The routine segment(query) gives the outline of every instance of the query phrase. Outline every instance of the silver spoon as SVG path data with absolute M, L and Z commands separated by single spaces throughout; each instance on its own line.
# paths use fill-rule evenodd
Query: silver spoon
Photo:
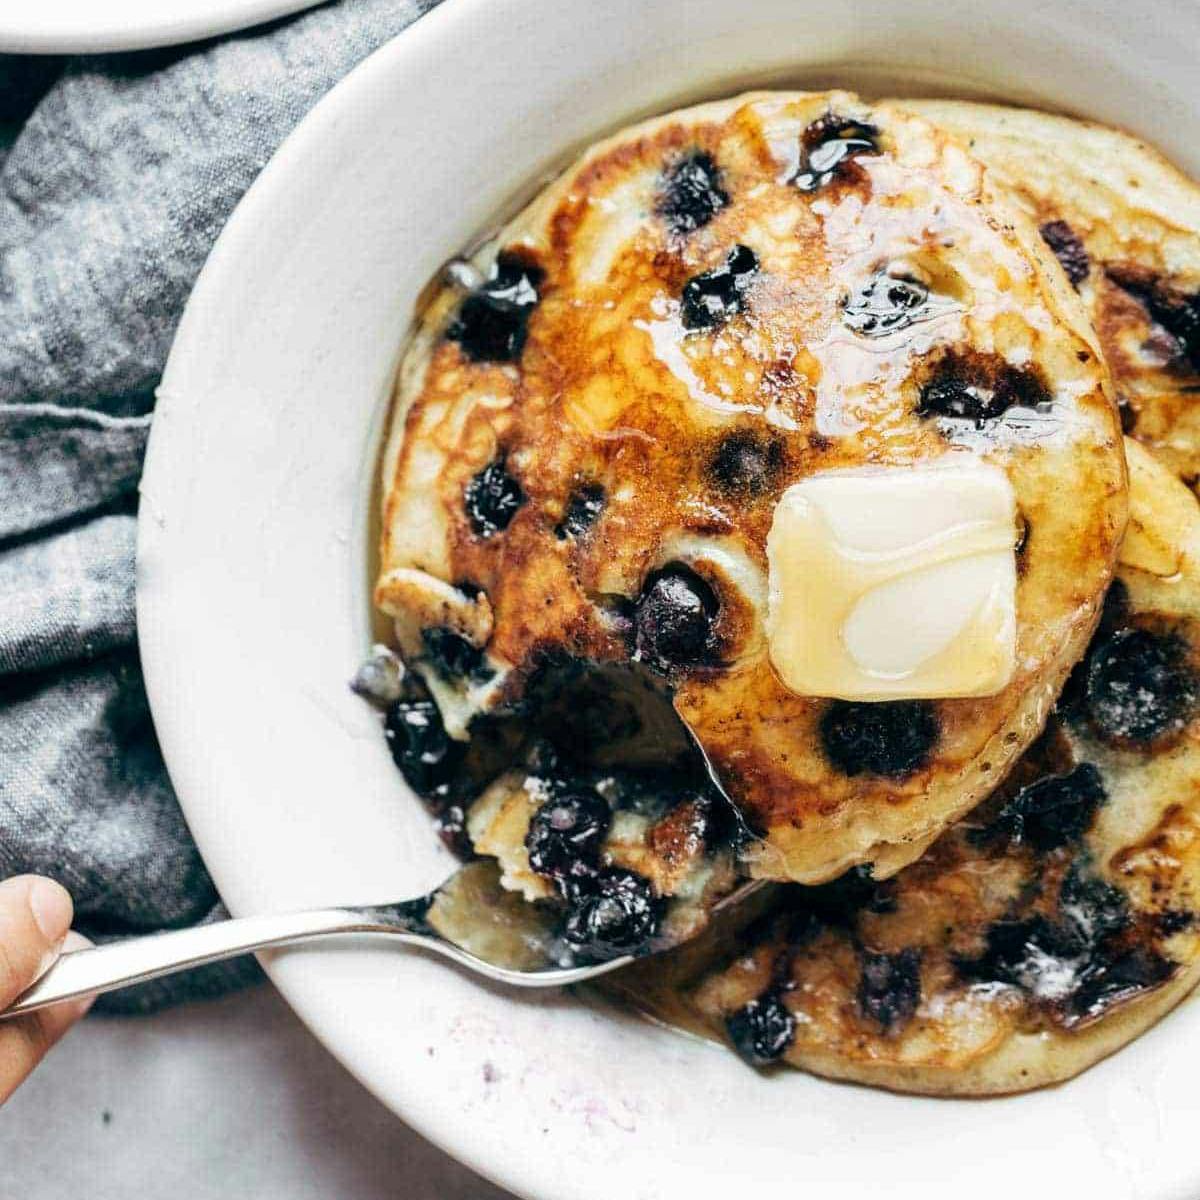
M 557 987 L 593 979 L 635 961 L 633 954 L 583 966 L 571 961 L 569 949 L 556 935 L 552 916 L 501 887 L 496 865 L 490 860 L 468 863 L 428 896 L 392 904 L 324 909 L 232 919 L 208 925 L 138 937 L 64 954 L 0 1016 L 1 1020 L 57 1003 L 122 987 L 257 950 L 339 934 L 390 934 L 400 943 L 430 950 L 491 980 L 518 987 L 534 988 Z M 729 907 L 759 885 L 748 882 L 714 906 L 713 912 Z M 654 947 L 655 952 L 671 948 L 666 944 Z

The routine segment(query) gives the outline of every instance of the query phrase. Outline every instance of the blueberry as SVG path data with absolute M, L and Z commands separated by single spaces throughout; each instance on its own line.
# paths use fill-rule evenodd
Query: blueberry
M 721 439 L 708 464 L 708 470 L 718 489 L 729 495 L 752 497 L 767 491 L 783 466 L 783 447 L 781 442 L 775 439 L 766 440 L 749 430 L 738 430 Z
M 577 790 L 551 797 L 538 808 L 531 821 L 525 839 L 530 864 L 534 871 L 557 881 L 584 878 L 595 874 L 604 840 L 611 824 L 611 812 L 608 804 L 597 792 Z
M 1102 1001 L 1110 1002 L 1116 991 L 1107 981 L 1121 979 L 1121 970 L 1110 976 L 1114 963 L 1123 955 L 1121 936 L 1134 922 L 1124 892 L 1105 881 L 1072 868 L 1061 883 L 1052 917 L 1039 913 L 1026 918 L 1009 917 L 990 926 L 982 953 L 975 958 L 955 960 L 958 968 L 969 979 L 1004 982 L 1022 989 L 1046 1003 L 1066 1021 L 1075 1021 Z
M 711 653 L 713 641 L 713 626 L 720 605 L 711 587 L 694 572 L 676 564 L 651 577 L 634 610 L 635 657 L 662 672 L 703 662 Z
M 831 703 L 820 721 L 820 735 L 826 755 L 833 764 L 846 775 L 872 774 L 899 779 L 910 775 L 925 764 L 938 738 L 936 709 L 930 701 L 861 702 L 836 700 Z
M 1102 959 L 1089 962 L 1082 970 L 1078 984 L 1067 1005 L 1068 1023 L 1083 1021 L 1100 1015 L 1113 1005 L 1160 986 L 1175 975 L 1179 967 L 1150 947 L 1137 946 L 1109 960 Z
M 1122 890 L 1100 878 L 1073 867 L 1064 878 L 1059 890 L 1058 906 L 1067 923 L 1077 931 L 1076 936 L 1089 943 L 1095 943 L 1121 933 L 1130 926 L 1132 919 L 1127 898 Z
M 439 627 L 422 629 L 422 638 L 427 658 L 441 677 L 451 682 L 463 679 L 478 681 L 490 678 L 494 672 L 486 664 L 483 651 L 450 629 Z
M 1039 230 L 1041 237 L 1054 254 L 1062 266 L 1069 280 L 1076 288 L 1087 278 L 1090 268 L 1089 256 L 1081 240 L 1068 223 L 1062 220 L 1053 220 L 1042 225 Z
M 1077 723 L 1087 719 L 1087 681 L 1090 658 L 1109 642 L 1113 635 L 1129 626 L 1132 612 L 1128 589 L 1120 578 L 1113 580 L 1105 594 L 1099 621 L 1088 650 L 1073 669 L 1060 695 L 1056 710 L 1064 719 Z
M 1099 736 L 1117 743 L 1147 744 L 1184 728 L 1196 701 L 1196 679 L 1186 660 L 1187 645 L 1177 637 L 1159 635 L 1145 629 L 1127 627 L 1096 643 L 1089 652 L 1086 665 L 1085 707 L 1092 726 Z
M 1005 410 L 1012 407 L 1031 409 L 1043 408 L 1051 403 L 1053 398 L 1049 388 L 1038 370 L 1030 367 L 1016 367 L 1006 364 L 999 370 L 995 383 L 995 402 Z
M 519 358 L 525 342 L 529 317 L 539 300 L 538 288 L 544 275 L 540 269 L 514 256 L 502 254 L 497 260 L 488 279 L 461 303 L 457 316 L 447 330 L 447 336 L 458 343 L 466 356 L 474 361 L 509 362 Z
M 1187 296 L 1157 290 L 1149 295 L 1147 303 L 1151 316 L 1176 339 L 1183 353 L 1193 367 L 1200 370 L 1200 294 Z
M 1162 281 L 1144 268 L 1114 264 L 1107 267 L 1108 276 L 1141 302 L 1153 320 L 1169 333 L 1178 343 L 1180 350 L 1194 368 L 1200 369 L 1200 294 L 1187 294 Z
M 1098 626 L 1098 633 L 1105 638 L 1128 624 L 1132 613 L 1132 604 L 1127 585 L 1121 578 L 1114 578 L 1105 594 Z
M 881 337 L 905 328 L 919 319 L 929 300 L 929 289 L 918 280 L 877 273 L 843 301 L 843 322 L 852 330 L 867 337 Z
M 811 192 L 827 185 L 843 170 L 845 165 L 856 155 L 879 153 L 878 132 L 875 126 L 828 114 L 809 126 L 803 134 L 800 166 L 790 180 L 800 191 Z
M 665 171 L 656 211 L 664 219 L 670 233 L 681 236 L 688 234 L 708 223 L 730 200 L 722 186 L 720 171 L 711 155 L 701 151 L 696 151 L 677 161 Z
M 556 529 L 558 538 L 582 538 L 594 524 L 603 511 L 606 499 L 605 489 L 599 483 L 589 482 L 580 486 L 569 498 L 563 517 Z
M 740 243 L 730 251 L 723 265 L 693 277 L 684 285 L 681 301 L 681 318 L 684 328 L 689 330 L 714 329 L 743 309 L 745 291 L 759 269 L 759 262 L 754 252 Z
M 1051 402 L 1051 394 L 1041 378 L 1033 369 L 983 362 L 974 364 L 952 357 L 939 364 L 930 380 L 922 386 L 917 407 L 918 415 L 973 422 L 979 428 L 986 422 L 1000 417 L 1012 407 L 1038 408 Z
M 605 959 L 643 951 L 657 932 L 661 913 L 661 902 L 656 899 L 647 880 L 634 872 L 618 867 L 608 867 L 599 871 L 587 886 L 579 888 L 570 899 L 564 930 L 565 940 L 590 958 Z
M 1196 914 L 1190 911 L 1178 909 L 1166 909 L 1158 914 L 1156 921 L 1157 930 L 1160 936 L 1169 937 L 1193 926 L 1196 922 Z
M 1043 778 L 1023 788 L 1004 806 L 991 826 L 972 837 L 974 841 L 986 841 L 1000 834 L 1015 844 L 1025 843 L 1041 852 L 1046 852 L 1078 840 L 1090 827 L 1098 807 L 1107 799 L 1099 772 L 1092 764 L 1083 763 L 1067 774 Z
M 778 992 L 770 991 L 728 1016 L 725 1023 L 728 1035 L 737 1053 L 748 1063 L 755 1066 L 766 1066 L 780 1058 L 794 1041 L 796 1023 L 794 1014 L 785 1006 Z
M 897 954 L 864 953 L 857 996 L 858 1007 L 863 1016 L 876 1022 L 886 1031 L 893 1032 L 904 1026 L 915 1013 L 921 997 L 920 964 L 920 951 L 909 947 Z
M 462 758 L 466 744 L 452 740 L 447 734 L 437 707 L 432 701 L 424 699 L 412 700 L 400 699 L 387 710 L 384 722 L 385 737 L 394 761 L 408 783 L 417 793 L 427 797 L 449 781 Z
M 917 412 L 922 416 L 935 415 L 955 420 L 968 420 L 980 427 L 985 421 L 1000 417 L 1005 410 L 1003 401 L 987 383 L 972 381 L 965 373 L 949 368 L 938 371 L 921 389 Z
M 372 648 L 371 655 L 363 662 L 349 684 L 352 691 L 380 709 L 385 709 L 403 694 L 404 666 L 394 651 L 384 645 L 377 645 Z
M 957 960 L 956 965 L 964 976 L 971 980 L 1006 983 L 1035 994 L 1043 990 L 1043 979 L 1056 978 L 1070 983 L 1073 962 L 1085 948 L 1069 928 L 1062 928 L 1039 915 L 1025 920 L 1001 920 L 989 927 L 982 953 L 974 958 Z
M 519 483 L 508 473 L 503 460 L 496 460 L 486 466 L 469 481 L 464 492 L 464 500 L 471 527 L 478 536 L 486 538 L 507 528 L 516 512 L 526 500 Z
M 434 822 L 437 834 L 447 848 L 459 858 L 466 861 L 474 857 L 475 853 L 472 841 L 467 831 L 466 814 L 464 808 L 458 804 L 449 804 L 438 812 Z
M 985 421 L 1002 415 L 1003 409 L 996 404 L 994 391 L 986 386 L 982 387 L 955 373 L 944 372 L 937 375 L 922 387 L 917 411 L 922 416 L 934 414 L 956 420 L 968 420 L 980 425 Z
M 1068 1027 L 1097 1016 L 1113 1004 L 1162 984 L 1176 972 L 1177 966 L 1148 946 L 1129 947 L 1122 935 L 1134 923 L 1124 893 L 1104 881 L 1072 870 L 1064 881 L 1058 897 L 1058 919 L 1053 921 L 1039 914 L 1029 919 L 998 922 L 989 929 L 984 951 L 978 958 L 956 964 L 968 978 L 1008 983 L 1021 988 L 1050 1007 L 1059 1020 Z

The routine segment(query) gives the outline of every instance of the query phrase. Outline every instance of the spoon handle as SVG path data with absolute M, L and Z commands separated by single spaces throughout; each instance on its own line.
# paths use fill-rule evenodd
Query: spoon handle
M 0 1014 L 0 1020 L 63 1001 L 111 990 L 261 949 L 331 934 L 368 931 L 380 927 L 365 911 L 333 908 L 286 914 L 247 917 L 122 940 L 61 955 L 43 975 Z

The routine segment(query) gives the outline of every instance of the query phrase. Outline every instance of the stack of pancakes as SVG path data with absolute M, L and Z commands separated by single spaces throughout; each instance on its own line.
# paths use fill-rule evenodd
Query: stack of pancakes
M 897 1089 L 946 1094 L 1009 1092 L 1066 1078 L 1133 1038 L 1188 992 L 1200 964 L 1200 511 L 1200 421 L 1189 408 L 1200 379 L 1200 192 L 1153 151 L 1123 134 L 1060 117 L 956 102 L 865 102 L 841 93 L 759 93 L 666 115 L 596 145 L 431 294 L 401 368 L 383 475 L 385 505 L 377 606 L 393 620 L 408 689 L 386 714 L 393 755 L 458 849 L 497 860 L 503 885 L 562 915 L 564 942 L 586 957 L 640 951 L 702 933 L 698 940 L 623 973 L 621 989 L 668 1019 L 721 1036 L 755 1066 L 778 1062 Z M 994 695 L 869 700 L 803 695 L 786 686 L 770 656 L 768 535 L 783 492 L 823 472 L 910 469 L 948 460 L 1002 470 L 1017 504 L 1015 668 Z M 770 882 L 705 930 L 712 908 L 749 878 Z

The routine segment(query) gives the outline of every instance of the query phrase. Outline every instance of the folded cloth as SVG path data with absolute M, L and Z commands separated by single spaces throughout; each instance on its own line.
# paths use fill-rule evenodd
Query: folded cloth
M 433 6 L 436 0 L 342 0 L 296 18 L 217 42 L 174 50 L 64 61 L 0 57 L 0 489 L 0 876 L 32 870 L 55 876 L 73 892 L 82 930 L 97 940 L 220 919 L 219 899 L 188 834 L 156 743 L 138 664 L 134 612 L 136 493 L 158 380 L 188 292 L 228 214 L 283 138 L 316 101 L 354 65 Z M 245 958 L 113 994 L 101 1003 L 111 1011 L 141 1011 L 172 1001 L 216 993 L 256 977 L 253 961 Z

